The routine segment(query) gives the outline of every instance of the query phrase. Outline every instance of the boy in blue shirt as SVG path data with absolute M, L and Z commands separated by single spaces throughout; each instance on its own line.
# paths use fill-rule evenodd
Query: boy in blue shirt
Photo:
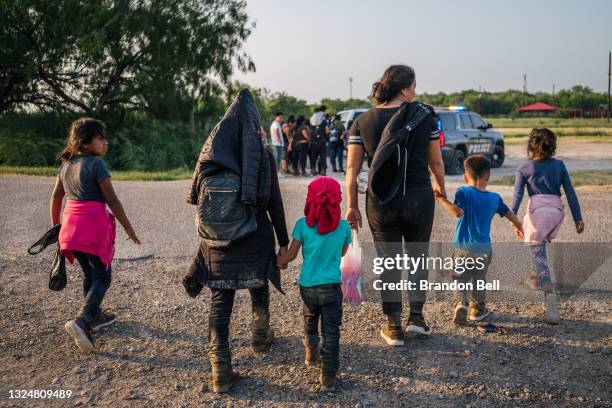
M 316 178 L 309 186 L 305 209 L 305 215 L 296 222 L 292 234 L 293 239 L 287 252 L 277 257 L 277 265 L 284 269 L 297 255 L 302 247 L 303 262 L 298 282 L 304 306 L 303 310 L 305 333 L 304 343 L 305 347 L 305 365 L 309 367 L 316 365 L 319 355 L 322 359 L 320 381 L 322 391 L 335 391 L 336 377 L 339 366 L 339 343 L 343 296 L 341 288 L 342 280 L 340 266 L 341 257 L 345 255 L 352 240 L 351 229 L 347 221 L 340 218 L 341 191 L 339 183 L 334 179 L 325 176 Z M 322 346 L 319 348 L 319 318 L 321 322 Z
M 473 155 L 464 161 L 464 181 L 468 184 L 459 188 L 456 193 L 454 203 L 441 196 L 437 195 L 436 200 L 442 203 L 449 213 L 458 219 L 452 240 L 453 256 L 455 268 L 453 276 L 458 284 L 465 284 L 471 282 L 473 286 L 469 298 L 469 310 L 468 306 L 468 289 L 455 291 L 454 310 L 454 319 L 455 324 L 465 325 L 468 320 L 480 322 L 489 315 L 490 311 L 485 305 L 486 295 L 485 290 L 477 288 L 480 280 L 483 284 L 486 279 L 486 272 L 491 260 L 492 251 L 490 233 L 492 217 L 496 214 L 509 220 L 513 226 L 516 237 L 520 239 L 523 235 L 521 222 L 503 201 L 500 195 L 486 190 L 490 176 L 490 162 L 484 155 Z

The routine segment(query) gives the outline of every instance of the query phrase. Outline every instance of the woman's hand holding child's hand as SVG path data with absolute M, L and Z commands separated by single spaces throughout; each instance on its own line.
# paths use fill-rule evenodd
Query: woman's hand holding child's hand
M 444 186 L 441 186 L 437 184 L 435 184 L 433 188 L 434 194 L 435 199 L 437 200 L 439 198 L 447 199 L 447 196 L 446 191 Z
M 447 197 L 442 194 L 441 192 L 434 190 L 434 197 L 436 201 L 443 201 L 447 200 Z
M 575 222 L 576 232 L 579 234 L 583 232 L 584 230 L 584 223 L 581 219 L 580 221 Z
M 287 246 L 283 246 L 285 247 L 280 247 L 277 256 L 277 266 L 281 269 L 287 269 L 288 265 L 287 254 L 288 250 Z
M 278 255 L 276 259 L 277 259 L 277 267 L 281 269 L 286 269 L 288 268 L 288 264 L 284 258 L 284 256 Z
M 288 265 L 288 263 L 285 255 L 277 255 L 276 260 L 277 267 L 278 267 L 281 269 L 287 269 Z

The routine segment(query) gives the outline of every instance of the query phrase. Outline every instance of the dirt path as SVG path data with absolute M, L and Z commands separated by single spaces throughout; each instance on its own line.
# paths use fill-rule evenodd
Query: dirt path
M 1 177 L 0 182 L 0 391 L 0 406 L 160 406 L 183 407 L 210 406 L 423 406 L 611 406 L 612 393 L 609 384 L 612 362 L 612 337 L 610 268 L 593 275 L 589 289 L 562 303 L 563 322 L 554 328 L 541 322 L 541 303 L 535 295 L 522 302 L 494 301 L 495 320 L 509 330 L 507 336 L 479 334 L 473 327 L 456 328 L 450 322 L 449 302 L 439 297 L 426 305 L 426 315 L 435 332 L 429 340 L 410 340 L 404 348 L 384 348 L 377 334 L 383 318 L 376 298 L 357 308 L 345 307 L 341 343 L 341 382 L 336 395 L 317 393 L 317 372 L 303 368 L 301 302 L 295 281 L 301 264 L 297 262 L 282 275 L 287 296 L 272 291 L 271 312 L 277 339 L 270 353 L 257 355 L 249 349 L 250 298 L 244 290 L 237 295 L 231 329 L 233 357 L 237 369 L 245 376 L 230 395 L 218 396 L 201 388 L 210 376 L 206 348 L 209 296 L 206 290 L 195 301 L 186 296 L 179 282 L 189 265 L 196 243 L 192 208 L 183 203 L 186 182 L 150 183 L 116 183 L 119 194 L 146 244 L 136 249 L 121 241 L 113 268 L 113 283 L 104 304 L 117 313 L 119 320 L 94 338 L 99 351 L 94 357 L 79 354 L 63 329 L 63 323 L 79 310 L 81 275 L 76 267 L 70 267 L 68 287 L 57 294 L 46 289 L 45 271 L 50 263 L 50 251 L 37 258 L 24 255 L 24 249 L 47 225 L 47 199 L 53 180 L 27 177 Z M 610 240 L 612 190 L 579 190 L 588 230 L 579 240 L 604 242 Z M 282 186 L 289 228 L 301 213 L 307 180 L 282 179 Z M 69 401 L 8 401 L 7 389 L 44 389 L 71 389 L 75 394 Z M 451 234 L 452 220 L 438 209 L 433 241 L 447 241 Z M 511 241 L 511 229 L 498 220 L 494 221 L 494 240 Z M 569 219 L 561 232 L 561 240 L 575 240 Z M 509 201 L 510 188 L 502 188 L 503 197 Z M 139 261 L 131 260 L 144 255 L 155 257 Z

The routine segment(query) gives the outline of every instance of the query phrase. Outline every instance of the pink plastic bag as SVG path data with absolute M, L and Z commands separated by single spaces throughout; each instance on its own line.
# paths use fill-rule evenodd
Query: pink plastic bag
M 353 306 L 357 306 L 361 304 L 363 300 L 363 292 L 362 287 L 363 283 L 362 272 L 362 256 L 357 234 L 353 231 L 352 243 L 351 243 L 347 252 L 341 261 L 342 285 L 343 299 L 345 303 L 349 303 Z

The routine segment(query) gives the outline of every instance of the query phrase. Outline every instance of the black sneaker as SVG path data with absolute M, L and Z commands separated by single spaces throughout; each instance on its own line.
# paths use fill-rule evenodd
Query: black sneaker
M 408 333 L 413 334 L 425 336 L 431 336 L 431 330 L 427 323 L 422 315 L 410 315 L 409 317 L 407 331 Z
M 65 329 L 73 338 L 77 346 L 81 351 L 89 353 L 96 351 L 90 334 L 90 330 L 87 325 L 80 319 L 68 321 L 65 325 Z
M 111 324 L 116 320 L 116 316 L 114 314 L 106 312 L 100 309 L 94 320 L 90 326 L 90 328 L 93 332 L 97 332 L 102 328 L 107 326 Z

